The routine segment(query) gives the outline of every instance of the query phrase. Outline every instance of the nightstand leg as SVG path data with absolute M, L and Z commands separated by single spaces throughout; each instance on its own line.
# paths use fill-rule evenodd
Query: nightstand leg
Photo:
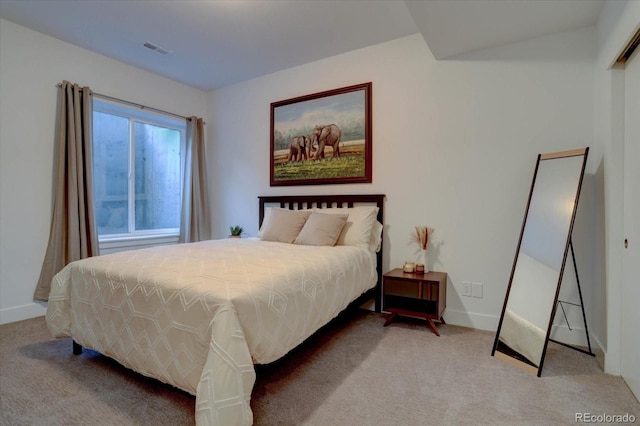
M 430 329 L 439 337 L 440 337 L 440 335 L 432 319 L 427 319 L 427 324 Z
M 442 324 L 446 324 L 446 323 L 441 315 L 440 320 L 440 321 Z
M 392 322 L 395 318 L 397 315 L 397 313 L 392 313 L 392 314 L 388 316 L 386 322 L 385 321 L 384 326 L 386 326 Z

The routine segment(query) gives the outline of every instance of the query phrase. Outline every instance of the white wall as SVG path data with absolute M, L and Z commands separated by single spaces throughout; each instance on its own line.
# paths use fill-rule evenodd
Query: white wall
M 432 269 L 449 272 L 448 305 L 444 319 L 455 324 L 495 330 L 505 294 L 537 154 L 593 145 L 593 66 L 595 58 L 595 32 L 593 28 L 546 37 L 437 62 L 419 34 L 318 61 L 212 92 L 209 99 L 210 116 L 207 136 L 213 149 L 208 150 L 213 198 L 214 236 L 224 238 L 230 225 L 240 224 L 251 234 L 257 233 L 257 196 L 275 194 L 386 193 L 384 270 L 388 270 L 418 256 L 410 237 L 414 225 L 427 225 L 435 228 L 435 247 L 431 248 Z M 269 188 L 269 126 L 271 102 L 368 81 L 373 82 L 373 184 L 288 187 Z M 461 297 L 462 281 L 484 283 L 484 298 Z M 592 271 L 588 271 L 582 284 L 592 287 Z M 595 173 L 597 161 L 590 161 L 587 173 Z
M 4 20 L 0 20 L 0 305 L 0 324 L 45 314 L 44 307 L 31 301 L 46 248 L 49 233 L 51 209 L 54 135 L 57 92 L 55 85 L 64 79 L 83 85 L 88 85 L 96 92 L 139 103 L 187 116 L 194 115 L 207 116 L 207 93 L 200 91 L 63 42 Z
M 599 331 L 599 338 L 603 340 L 603 346 L 605 350 L 605 371 L 612 374 L 620 374 L 621 358 L 621 343 L 624 338 L 639 344 L 637 336 L 622 336 L 621 331 L 623 290 L 622 281 L 623 220 L 624 200 L 624 71 L 619 67 L 612 67 L 615 60 L 640 25 L 640 2 L 632 0 L 606 2 L 597 24 L 598 47 L 595 71 L 595 112 L 594 133 L 596 141 L 603 149 L 602 165 L 604 177 L 605 208 L 604 221 L 606 232 L 605 245 L 606 269 L 604 273 L 606 280 L 606 298 L 600 301 L 600 310 L 607 312 L 606 321 Z

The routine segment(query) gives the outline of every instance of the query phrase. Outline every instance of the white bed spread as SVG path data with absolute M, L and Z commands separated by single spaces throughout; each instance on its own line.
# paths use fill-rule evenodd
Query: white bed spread
M 506 308 L 500 333 L 500 340 L 509 347 L 522 355 L 538 367 L 540 363 L 546 337 L 546 332 L 529 321 L 518 315 Z
M 376 284 L 375 254 L 360 248 L 347 246 L 315 247 L 242 239 L 229 239 L 151 248 L 95 257 L 71 263 L 54 277 L 46 316 L 48 326 L 55 337 L 73 337 L 76 342 L 117 360 L 125 366 L 196 395 L 196 422 L 200 425 L 249 425 L 253 420 L 249 399 L 255 380 L 254 363 L 268 363 L 280 358 L 333 318 L 358 296 Z

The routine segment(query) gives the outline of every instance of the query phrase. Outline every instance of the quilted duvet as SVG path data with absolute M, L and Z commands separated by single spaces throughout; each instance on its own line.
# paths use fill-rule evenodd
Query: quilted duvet
M 71 337 L 80 344 L 115 359 L 125 366 L 196 395 L 196 424 L 201 425 L 247 425 L 253 422 L 250 399 L 255 379 L 254 363 L 268 363 L 280 358 L 333 318 L 357 297 L 376 283 L 375 255 L 367 250 L 351 246 L 317 247 L 243 239 L 229 239 L 151 248 L 99 256 L 71 263 L 54 277 L 46 317 L 48 326 L 55 337 Z

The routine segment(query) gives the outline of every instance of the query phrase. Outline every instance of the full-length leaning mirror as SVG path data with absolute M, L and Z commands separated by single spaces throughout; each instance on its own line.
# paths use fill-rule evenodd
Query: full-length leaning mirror
M 571 235 L 589 148 L 575 150 L 538 155 L 537 161 L 518 244 L 492 354 L 532 373 L 540 376 L 556 309 L 559 292 L 571 239 Z

